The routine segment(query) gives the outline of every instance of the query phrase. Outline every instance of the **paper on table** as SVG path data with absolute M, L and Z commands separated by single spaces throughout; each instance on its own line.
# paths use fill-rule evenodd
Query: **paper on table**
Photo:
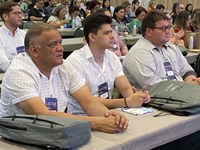
M 151 108 L 144 107 L 140 107 L 138 108 L 122 108 L 121 110 L 128 113 L 135 115 L 144 115 L 149 114 L 156 111 L 155 109 Z

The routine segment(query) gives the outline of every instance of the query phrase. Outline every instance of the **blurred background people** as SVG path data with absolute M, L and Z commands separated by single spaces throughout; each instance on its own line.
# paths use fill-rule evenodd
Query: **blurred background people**
M 136 17 L 135 14 L 135 12 L 137 8 L 139 5 L 139 0 L 133 0 L 132 3 L 132 5 L 130 11 L 128 13 L 129 15 L 132 19 Z
M 155 0 L 150 0 L 149 3 L 147 10 L 147 12 L 150 12 L 155 9 L 157 4 Z
M 124 14 L 123 21 L 125 25 L 129 25 L 132 20 L 132 18 L 128 15 L 130 14 L 128 14 L 131 8 L 131 5 L 129 1 L 123 1 L 121 4 L 121 5 L 124 9 Z
M 114 12 L 114 7 L 110 5 L 110 0 L 103 0 L 102 7 L 103 8 L 104 8 L 108 9 L 111 13 L 112 17 Z
M 136 25 L 136 29 L 137 33 L 141 34 L 141 31 L 142 21 L 145 16 L 147 12 L 145 8 L 141 6 L 140 6 L 136 9 L 135 13 L 136 17 L 133 21 L 132 20 L 128 27 L 130 32 L 132 32 L 134 25 Z
M 52 14 L 47 21 L 48 23 L 56 27 L 56 28 L 60 28 L 69 22 L 66 18 L 65 20 L 66 10 L 66 9 L 65 5 L 58 5 L 52 12 Z
M 125 23 L 123 22 L 124 12 L 124 7 L 122 6 L 117 6 L 114 11 L 113 18 L 113 27 L 116 32 L 120 35 L 124 35 L 125 37 L 126 33 L 129 33 L 129 30 Z

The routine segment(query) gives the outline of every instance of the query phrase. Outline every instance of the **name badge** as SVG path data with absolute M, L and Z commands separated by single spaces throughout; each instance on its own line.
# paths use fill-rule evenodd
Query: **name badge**
M 98 87 L 99 97 L 104 98 L 109 98 L 109 95 L 108 86 L 107 82 L 103 82 L 105 83 L 99 85 Z
M 18 54 L 22 52 L 25 52 L 25 47 L 24 46 L 20 46 L 16 48 Z
M 48 109 L 52 111 L 57 111 L 57 99 L 55 98 L 50 97 L 46 97 L 45 100 L 45 104 Z
M 176 78 L 172 69 L 172 67 L 170 63 L 171 62 L 164 62 L 164 65 L 168 79 L 171 80 L 176 80 Z

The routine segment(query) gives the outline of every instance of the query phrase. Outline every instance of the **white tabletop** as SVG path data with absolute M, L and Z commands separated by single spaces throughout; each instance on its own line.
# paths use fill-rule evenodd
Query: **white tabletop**
M 159 110 L 149 115 L 143 116 L 137 116 L 126 114 L 129 119 L 129 127 L 126 132 L 114 134 L 108 134 L 100 132 L 96 132 L 92 131 L 92 137 L 90 141 L 86 144 L 77 149 L 84 150 L 95 150 L 93 149 L 103 150 L 107 149 L 114 150 L 133 149 L 138 150 L 145 150 L 153 148 L 167 143 L 185 136 L 200 130 L 199 122 L 200 120 L 200 115 L 186 116 L 177 116 L 164 112 L 160 117 L 154 117 L 155 114 L 159 113 Z M 39 148 L 27 146 L 22 144 L 18 144 L 13 142 L 8 141 L 4 139 L 0 139 L 0 150 L 8 150 L 17 149 L 21 150 L 30 149 L 39 149 Z

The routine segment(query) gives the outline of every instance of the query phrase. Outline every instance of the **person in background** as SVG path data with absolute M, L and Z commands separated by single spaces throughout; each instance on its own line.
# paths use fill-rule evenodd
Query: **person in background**
M 192 19 L 190 28 L 192 32 L 199 32 L 200 30 L 200 12 L 196 13 Z
M 175 9 L 175 11 L 172 15 L 171 13 L 171 16 L 173 20 L 173 25 L 175 22 L 176 18 L 180 12 L 185 10 L 185 5 L 181 3 L 175 3 L 175 7 L 174 5 Z
M 49 13 L 50 15 L 52 12 L 52 10 L 56 8 L 58 4 L 57 1 L 58 0 L 50 0 L 49 2 L 49 6 L 46 7 L 46 9 Z
M 156 6 L 156 10 L 163 12 L 164 12 L 165 8 L 166 7 L 162 4 L 157 4 Z
M 26 13 L 28 11 L 28 7 L 26 3 L 23 2 L 23 0 L 13 0 L 13 2 L 15 2 L 19 4 L 21 9 L 23 13 Z
M 102 7 L 103 8 L 104 8 L 108 9 L 111 13 L 112 17 L 114 12 L 114 7 L 110 5 L 110 0 L 103 0 Z
M 190 29 L 191 25 L 190 27 L 191 23 L 191 16 L 189 12 L 187 11 L 181 11 L 176 18 L 175 22 L 173 26 L 174 32 L 176 33 L 180 31 L 181 30 L 183 30 L 186 35 L 186 32 L 191 32 L 191 27 Z M 186 47 L 185 43 L 186 42 L 185 40 L 185 36 L 182 37 L 182 39 L 184 40 L 184 44 Z
M 24 42 L 24 40 L 26 32 L 18 28 L 22 25 L 22 11 L 19 4 L 16 3 L 11 1 L 7 1 L 9 2 L 5 2 L 1 5 L 0 6 L 0 16 L 2 20 L 4 23 L 0 28 L 0 72 L 6 72 L 13 58 L 18 54 L 25 51 Z
M 79 16 L 81 18 L 82 22 L 86 16 L 86 13 L 84 9 L 82 8 L 81 7 L 81 0 L 72 0 L 69 7 L 70 7 L 75 5 L 79 7 L 79 13 L 80 11 Z
M 0 116 L 10 116 L 14 114 L 41 115 L 48 115 L 53 116 L 73 118 L 90 121 L 92 130 L 100 131 L 110 133 L 124 132 L 128 126 L 128 119 L 118 111 L 107 109 L 103 104 L 99 102 L 99 98 L 92 96 L 83 79 L 79 77 L 76 71 L 66 60 L 63 64 L 63 47 L 61 46 L 62 38 L 56 28 L 46 23 L 38 23 L 29 29 L 25 37 L 25 45 L 26 51 L 16 56 L 13 60 L 9 68 L 5 74 L 2 84 L 0 106 Z M 68 102 L 72 97 L 77 100 L 85 111 L 90 116 L 77 116 L 70 114 L 64 112 L 68 104 Z
M 133 0 L 132 3 L 132 5 L 130 11 L 128 12 L 129 16 L 133 19 L 136 17 L 135 14 L 135 10 L 136 12 L 137 7 L 139 7 L 139 0 Z
M 60 28 L 65 27 L 63 26 L 69 22 L 66 18 L 65 20 L 66 10 L 66 9 L 65 5 L 59 5 L 53 10 L 52 14 L 47 21 L 47 23 L 48 23 L 56 27 L 56 28 Z
M 184 30 L 181 30 L 176 33 L 175 32 L 172 26 L 173 26 L 172 22 L 172 18 L 170 14 L 169 13 L 165 13 L 168 19 L 169 23 L 170 27 L 171 25 L 170 32 L 170 36 L 171 34 L 169 42 L 171 42 L 171 43 L 176 45 L 180 47 L 184 47 L 183 48 L 185 47 L 184 42 L 182 38 L 183 38 L 185 34 Z
M 135 45 L 130 49 L 123 62 L 123 66 L 124 72 L 128 79 L 131 84 L 140 90 L 144 85 L 149 89 L 155 84 L 165 80 L 173 80 L 184 81 L 193 84 L 200 85 L 200 78 L 197 78 L 194 70 L 188 63 L 186 59 L 181 52 L 177 46 L 168 42 L 170 39 L 170 29 L 171 27 L 167 17 L 164 13 L 157 11 L 152 11 L 147 14 L 143 20 L 142 25 L 142 35 L 143 37 L 139 39 Z
M 193 11 L 193 7 L 192 3 L 188 3 L 187 5 L 186 3 L 185 10 L 188 11 L 191 15 Z
M 197 9 L 194 9 L 191 15 L 192 20 L 193 19 L 196 13 L 200 12 L 200 8 L 195 8 Z
M 126 23 L 125 25 L 123 21 L 124 13 L 124 7 L 122 6 L 117 6 L 114 11 L 113 18 L 112 23 L 113 21 L 113 29 L 119 34 L 117 35 L 121 35 L 126 36 L 126 33 L 130 33 L 130 32 L 127 26 L 126 27 Z
M 96 7 L 99 8 L 100 8 L 101 3 L 97 0 L 91 0 L 89 3 L 88 9 L 91 11 L 92 9 Z
M 136 10 L 135 12 L 136 18 L 132 21 L 131 22 L 129 26 L 128 25 L 129 31 L 132 31 L 134 26 L 135 25 L 136 25 L 136 29 L 137 33 L 141 34 L 141 31 L 142 21 L 145 16 L 147 12 L 145 8 L 141 6 L 139 6 Z
M 109 48 L 107 49 L 113 52 L 123 61 L 123 60 L 125 56 L 128 52 L 128 48 L 119 37 L 117 33 L 116 34 L 115 30 L 113 30 L 114 42 L 114 44 L 112 48 Z M 97 9 L 93 9 L 92 14 L 95 13 L 102 13 L 110 17 L 112 17 L 111 13 L 108 9 L 102 8 L 95 8 Z
M 75 28 L 82 27 L 82 22 L 80 17 L 79 16 L 80 13 L 79 8 L 77 5 L 75 5 L 69 8 L 69 14 L 66 15 L 66 19 L 69 20 L 69 24 L 72 28 L 73 18 L 75 21 Z
M 147 10 L 147 12 L 150 12 L 156 9 L 156 4 L 157 6 L 156 0 L 150 0 L 149 3 Z
M 131 5 L 129 1 L 123 1 L 121 4 L 121 5 L 124 9 L 124 13 L 123 22 L 125 25 L 129 25 L 132 20 L 133 19 L 129 16 L 128 12 L 130 11 L 131 7 Z
M 76 69 L 81 77 L 85 79 L 85 82 L 91 92 L 93 96 L 98 97 L 105 98 L 103 99 L 99 99 L 101 103 L 102 103 L 107 107 L 111 109 L 119 107 L 126 107 L 127 104 L 129 108 L 130 107 L 140 107 L 144 103 L 149 102 L 148 92 L 144 86 L 143 90 L 137 93 L 133 93 L 135 92 L 128 81 L 123 72 L 121 63 L 118 57 L 112 52 L 108 50 L 113 47 L 114 41 L 114 37 L 112 31 L 113 31 L 112 26 L 112 18 L 102 13 L 97 12 L 87 17 L 84 23 L 84 31 L 85 39 L 88 44 L 87 44 L 82 48 L 73 52 L 70 56 L 67 57 L 68 62 Z M 80 115 L 85 115 L 85 113 L 77 101 L 71 99 L 69 103 L 68 108 L 69 113 Z M 124 98 L 118 99 L 111 99 L 114 87 L 114 84 Z
M 48 12 L 44 6 L 44 0 L 35 0 L 34 8 L 33 6 L 28 12 L 28 20 L 31 21 L 35 21 L 42 22 L 47 21 L 50 16 L 49 12 Z

